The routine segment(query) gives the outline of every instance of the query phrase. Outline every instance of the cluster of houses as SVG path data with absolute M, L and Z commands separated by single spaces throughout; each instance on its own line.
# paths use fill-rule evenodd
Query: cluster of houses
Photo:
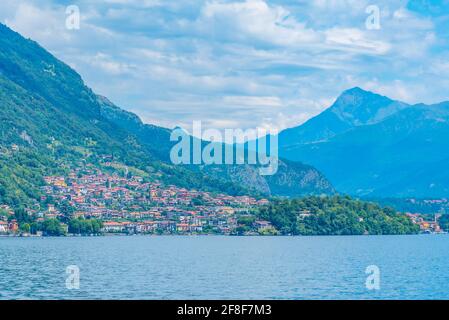
M 445 232 L 441 228 L 438 222 L 439 217 L 441 216 L 440 214 L 436 214 L 434 215 L 434 219 L 430 221 L 424 219 L 424 218 L 421 214 L 413 213 L 406 213 L 407 216 L 411 219 L 413 223 L 418 224 L 422 233 L 441 233 Z
M 103 233 L 194 233 L 211 232 L 225 234 L 232 233 L 238 226 L 237 220 L 240 215 L 246 215 L 257 206 L 265 205 L 269 203 L 267 199 L 257 199 L 247 196 L 232 196 L 182 188 L 171 185 L 165 186 L 158 182 L 148 181 L 141 176 L 111 174 L 105 173 L 92 167 L 88 169 L 74 170 L 67 177 L 61 176 L 51 176 L 45 177 L 46 185 L 42 189 L 45 195 L 41 199 L 43 203 L 47 202 L 48 209 L 43 214 L 43 218 L 55 218 L 64 214 L 61 209 L 64 203 L 75 211 L 70 214 L 75 217 L 100 219 L 103 223 Z M 258 227 L 261 222 L 264 228 L 268 222 L 258 221 L 254 227 Z
M 37 218 L 38 222 L 67 215 L 66 211 L 70 209 L 70 216 L 76 218 L 94 218 L 103 221 L 103 233 L 148 234 L 181 234 L 204 233 L 232 234 L 239 226 L 239 217 L 251 215 L 251 211 L 258 207 L 269 203 L 268 199 L 257 199 L 247 196 L 232 196 L 182 188 L 172 185 L 164 185 L 156 181 L 152 181 L 140 176 L 128 174 L 106 173 L 92 166 L 88 166 L 81 169 L 73 169 L 68 176 L 51 176 L 45 177 L 46 184 L 42 189 L 44 195 L 41 199 L 42 209 L 28 209 L 29 213 Z M 14 214 L 11 207 L 4 205 L 0 205 L 0 212 L 7 213 L 0 216 L 0 234 L 17 234 L 19 230 L 19 225 L 16 220 L 6 219 Z M 442 231 L 438 223 L 438 215 L 431 221 L 426 221 L 422 215 L 407 213 L 408 217 L 415 223 L 419 225 L 422 233 L 438 233 Z M 255 220 L 251 230 L 257 232 L 273 229 L 271 222 Z M 311 212 L 300 212 L 299 217 L 309 216 Z
M 6 215 L 4 216 L 0 216 L 0 234 L 14 233 L 18 232 L 19 228 L 18 222 L 14 220 L 8 221 L 7 220 L 7 216 L 9 216 L 13 214 L 13 212 L 12 208 L 7 205 L 0 205 L 0 211 L 6 213 Z

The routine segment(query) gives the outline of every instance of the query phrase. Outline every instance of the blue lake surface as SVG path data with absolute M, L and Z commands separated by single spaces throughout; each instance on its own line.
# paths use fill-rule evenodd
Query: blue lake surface
M 449 299 L 449 235 L 420 235 L 416 236 L 359 236 L 337 237 L 234 237 L 200 236 L 196 237 L 162 236 L 39 238 L 0 238 L 0 299 Z M 365 269 L 371 265 L 379 266 L 380 273 L 380 290 L 368 290 L 365 285 L 366 278 Z M 80 271 L 80 288 L 71 290 L 66 288 L 66 268 L 70 265 L 77 265 Z

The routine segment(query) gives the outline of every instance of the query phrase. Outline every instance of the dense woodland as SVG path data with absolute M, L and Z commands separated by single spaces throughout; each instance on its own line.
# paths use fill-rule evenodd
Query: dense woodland
M 413 223 L 409 218 L 402 214 L 397 213 L 394 209 L 386 207 L 382 208 L 377 204 L 353 199 L 349 197 L 335 196 L 331 197 L 309 197 L 291 200 L 278 200 L 267 206 L 261 208 L 258 214 L 259 218 L 270 221 L 281 234 L 302 235 L 359 235 L 368 234 L 372 235 L 393 234 L 411 234 L 419 232 L 419 227 Z

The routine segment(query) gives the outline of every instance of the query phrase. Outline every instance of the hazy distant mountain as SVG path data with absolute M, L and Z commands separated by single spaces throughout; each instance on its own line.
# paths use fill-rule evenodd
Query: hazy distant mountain
M 334 194 L 335 190 L 332 185 L 323 174 L 311 166 L 302 164 L 297 162 L 280 159 L 277 174 L 270 176 L 260 176 L 257 166 L 251 165 L 192 165 L 185 167 L 194 172 L 199 172 L 213 178 L 227 181 L 240 186 L 250 191 L 260 194 L 286 196 L 298 196 L 314 194 Z M 103 97 L 98 96 L 101 107 L 101 114 L 111 121 L 115 124 L 131 132 L 138 138 L 139 142 L 146 146 L 161 160 L 169 162 L 169 155 L 171 148 L 176 142 L 170 141 L 170 130 L 152 125 L 144 124 L 135 114 L 122 110 Z M 208 144 L 208 142 L 203 142 L 203 145 Z
M 317 116 L 311 119 L 302 125 L 282 131 L 279 136 L 279 142 L 282 147 L 287 149 L 299 144 L 325 141 L 356 126 L 371 124 L 376 123 L 409 106 L 404 103 L 391 100 L 389 98 L 365 91 L 357 87 L 346 91 L 340 96 L 332 106 Z
M 292 160 L 303 161 L 316 167 L 326 175 L 339 191 L 360 195 L 398 197 L 407 196 L 438 197 L 449 196 L 449 169 L 446 164 L 449 157 L 449 103 L 430 105 L 419 104 L 413 106 L 378 95 L 359 88 L 355 88 L 344 92 L 330 108 L 301 126 L 283 131 L 279 136 L 282 156 Z

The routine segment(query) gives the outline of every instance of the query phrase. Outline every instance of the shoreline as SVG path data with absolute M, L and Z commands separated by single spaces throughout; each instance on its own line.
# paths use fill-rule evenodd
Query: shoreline
M 76 235 L 54 236 L 44 236 L 30 235 L 26 236 L 18 235 L 0 235 L 0 239 L 5 238 L 21 238 L 25 239 L 32 238 L 90 238 L 113 237 L 182 237 L 230 237 L 234 238 L 239 237 L 245 238 L 246 237 L 291 237 L 353 237 L 367 237 L 410 236 L 415 236 L 428 235 L 432 236 L 437 235 L 447 235 L 447 232 L 440 232 L 438 233 L 421 233 L 399 234 L 378 234 L 346 235 L 253 235 L 255 234 L 247 235 L 237 235 L 215 234 L 130 234 L 114 234 L 92 235 Z

